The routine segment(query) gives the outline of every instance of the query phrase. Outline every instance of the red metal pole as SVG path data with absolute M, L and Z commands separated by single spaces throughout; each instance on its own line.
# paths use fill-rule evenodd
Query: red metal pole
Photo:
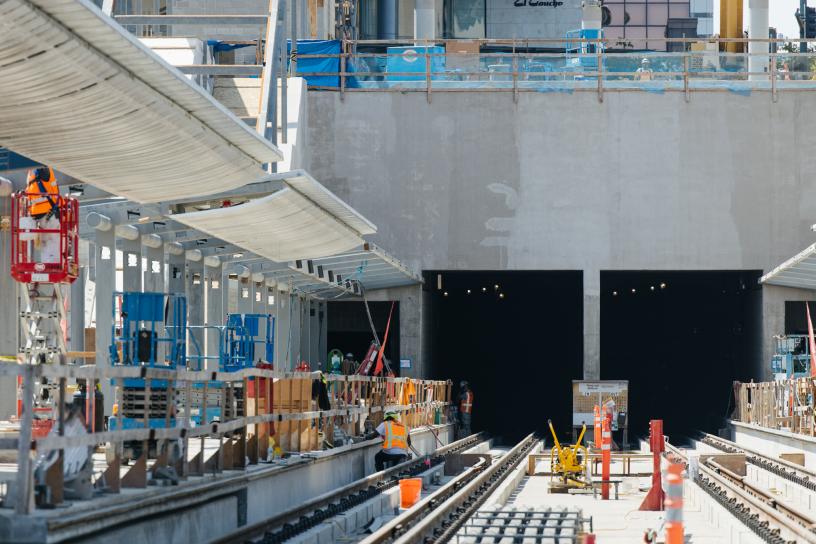
M 664 492 L 662 487 L 661 476 L 661 455 L 664 450 L 663 420 L 650 420 L 650 447 L 653 454 L 653 465 L 652 486 L 649 492 L 643 501 L 639 509 L 645 511 L 659 511 L 663 509 Z
M 602 430 L 602 442 L 601 446 L 602 454 L 602 479 L 604 483 L 602 483 L 602 500 L 609 500 L 609 488 L 611 457 L 611 427 L 609 418 L 604 418 Z

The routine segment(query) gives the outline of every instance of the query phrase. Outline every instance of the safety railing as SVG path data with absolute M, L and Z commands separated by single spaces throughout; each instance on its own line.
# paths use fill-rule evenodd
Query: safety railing
M 808 377 L 768 382 L 735 383 L 734 391 L 736 408 L 732 419 L 741 422 L 777 430 L 785 430 L 810 436 L 816 436 L 816 420 L 813 415 L 816 404 L 816 378 Z
M 70 487 L 69 483 L 85 470 L 91 486 L 84 494 L 71 487 L 71 500 L 82 500 L 103 491 L 118 493 L 124 487 L 145 488 L 150 477 L 176 479 L 237 469 L 292 453 L 314 452 L 347 444 L 381 421 L 385 412 L 398 412 L 403 423 L 409 428 L 446 423 L 451 397 L 450 381 L 347 375 L 326 375 L 319 372 L 282 372 L 253 367 L 232 372 L 197 371 L 140 366 L 42 365 L 0 363 L 0 376 L 17 376 L 21 387 L 22 416 L 17 438 L 0 438 L 0 450 L 17 449 L 17 471 L 14 482 L 2 498 L 4 506 L 13 506 L 19 515 L 31 513 L 35 506 L 52 507 L 62 501 Z M 141 412 L 129 414 L 136 424 L 92 432 L 93 414 L 86 417 L 88 404 L 68 404 L 66 383 L 93 383 L 109 379 L 118 387 L 117 402 L 129 381 L 143 380 Z M 56 403 L 57 420 L 48 436 L 32 436 L 35 385 L 44 379 L 60 385 Z M 207 400 L 209 390 L 218 390 L 218 418 L 208 417 L 206 400 L 199 408 L 204 412 L 195 417 L 196 387 Z M 104 449 L 107 467 L 101 471 L 95 469 L 91 453 Z M 135 461 L 125 474 L 121 474 L 124 459 Z M 166 402 L 162 418 L 155 416 Z
M 424 92 L 430 101 L 433 92 L 455 92 L 480 91 L 512 93 L 515 99 L 522 92 L 596 92 L 602 101 L 604 92 L 644 91 L 661 93 L 682 91 L 688 98 L 692 92 L 736 92 L 768 91 L 776 98 L 779 91 L 816 90 L 816 52 L 795 52 L 800 41 L 764 39 L 649 39 L 649 45 L 661 45 L 671 51 L 630 51 L 615 40 L 506 40 L 363 41 L 344 41 L 339 54 L 298 55 L 297 75 L 306 78 L 311 89 L 345 92 Z M 744 48 L 745 52 L 728 52 L 729 48 Z

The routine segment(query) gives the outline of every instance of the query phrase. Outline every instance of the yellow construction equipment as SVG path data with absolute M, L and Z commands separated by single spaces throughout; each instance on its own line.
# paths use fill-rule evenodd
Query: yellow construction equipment
M 551 469 L 554 481 L 550 485 L 551 492 L 566 492 L 571 488 L 585 488 L 591 486 L 588 467 L 589 455 L 586 447 L 581 444 L 587 425 L 583 426 L 577 441 L 575 445 L 561 445 L 558 439 L 551 420 L 547 421 L 554 440 L 554 445 L 551 451 Z

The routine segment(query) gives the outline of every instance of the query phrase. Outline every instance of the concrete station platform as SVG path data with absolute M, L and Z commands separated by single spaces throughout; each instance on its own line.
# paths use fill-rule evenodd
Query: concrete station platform
M 763 427 L 757 425 L 731 420 L 729 422 L 730 440 L 744 447 L 754 450 L 767 456 L 778 459 L 783 454 L 799 453 L 804 455 L 804 467 L 812 471 L 816 471 L 816 437 Z
M 243 525 L 256 523 L 276 513 L 359 479 L 374 472 L 374 456 L 381 442 L 375 439 L 327 451 L 306 453 L 273 463 L 252 465 L 245 470 L 226 470 L 220 473 L 188 478 L 176 486 L 151 486 L 141 489 L 124 489 L 118 494 L 102 494 L 88 501 L 66 502 L 64 506 L 51 510 L 36 510 L 31 516 L 17 516 L 11 509 L 0 509 L 0 543 L 49 543 L 80 539 L 84 542 L 108 543 L 116 539 L 138 542 L 153 542 L 196 543 L 209 541 L 224 535 Z M 414 447 L 422 454 L 434 452 L 439 445 L 431 431 L 426 428 L 412 431 L 411 436 Z M 440 425 L 432 427 L 442 444 L 453 442 L 453 425 Z M 10 467 L 1 467 L 7 473 Z

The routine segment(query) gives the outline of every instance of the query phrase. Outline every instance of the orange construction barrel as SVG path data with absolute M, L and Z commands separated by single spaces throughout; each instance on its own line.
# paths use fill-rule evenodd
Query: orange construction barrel
M 400 498 L 401 508 L 409 508 L 418 502 L 421 493 L 422 485 L 422 478 L 409 478 L 399 480 L 400 494 Z

